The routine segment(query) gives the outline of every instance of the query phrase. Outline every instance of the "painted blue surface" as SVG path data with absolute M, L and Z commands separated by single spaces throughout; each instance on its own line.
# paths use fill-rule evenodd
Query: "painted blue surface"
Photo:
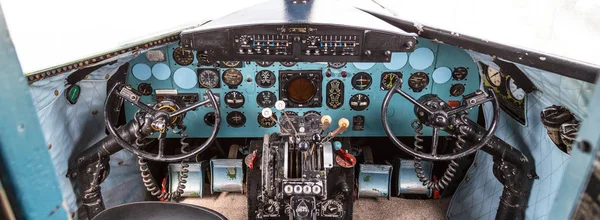
M 589 143 L 592 148 L 589 153 L 585 153 L 578 147 L 573 147 L 571 155 L 572 159 L 567 164 L 566 169 L 570 172 L 565 172 L 560 184 L 560 188 L 557 193 L 557 199 L 554 203 L 550 212 L 550 219 L 566 219 L 571 218 L 576 207 L 580 196 L 585 189 L 586 183 L 590 175 L 594 175 L 593 166 L 595 158 L 598 157 L 600 141 L 600 133 L 598 127 L 600 123 L 600 114 L 596 114 L 592 113 L 587 115 L 582 121 L 577 141 L 585 141 Z M 590 109 L 596 109 L 600 108 L 600 83 L 597 82 L 595 90 L 587 108 Z
M 233 109 L 226 106 L 221 97 L 220 104 L 222 121 L 218 137 L 261 137 L 266 133 L 279 132 L 278 125 L 271 128 L 263 128 L 258 125 L 257 118 L 262 110 L 256 103 L 258 93 L 265 91 L 272 91 L 279 99 L 279 81 L 272 88 L 260 88 L 255 82 L 256 73 L 261 70 L 271 70 L 278 76 L 279 70 L 321 70 L 323 75 L 322 90 L 323 102 L 321 108 L 288 108 L 287 111 L 294 111 L 301 115 L 308 111 L 316 111 L 324 115 L 330 115 L 334 121 L 329 129 L 336 129 L 339 118 L 344 117 L 352 121 L 352 116 L 361 115 L 365 117 L 364 131 L 352 131 L 352 126 L 340 136 L 386 136 L 381 123 L 381 110 L 382 102 L 387 92 L 380 88 L 381 76 L 383 72 L 402 72 L 404 83 L 402 89 L 413 97 L 418 98 L 425 94 L 436 93 L 444 100 L 460 100 L 460 97 L 451 97 L 449 93 L 452 84 L 460 83 L 465 85 L 466 89 L 465 94 L 473 92 L 479 88 L 480 79 L 477 65 L 469 55 L 462 49 L 447 45 L 434 43 L 425 39 L 419 39 L 419 48 L 425 48 L 417 51 L 436 51 L 435 59 L 428 62 L 433 64 L 422 70 L 416 69 L 407 63 L 397 70 L 387 69 L 384 63 L 376 63 L 372 65 L 364 63 L 349 63 L 340 69 L 331 69 L 332 77 L 326 77 L 327 63 L 299 63 L 292 67 L 285 67 L 276 62 L 271 67 L 261 67 L 252 62 L 243 62 L 243 67 L 238 68 L 243 75 L 243 81 L 236 89 L 229 89 L 221 80 L 221 87 L 212 89 L 213 93 L 218 93 L 222 98 L 228 92 L 234 90 L 243 93 L 246 102 L 241 108 Z M 172 80 L 157 80 L 153 78 L 146 80 L 140 80 L 129 75 L 126 82 L 136 88 L 139 83 L 150 83 L 154 89 L 178 89 L 178 93 L 193 93 L 204 94 L 205 89 L 198 88 L 196 72 L 196 68 L 215 68 L 211 66 L 197 67 L 197 59 L 191 66 L 178 66 L 170 56 L 167 61 L 171 70 L 175 72 Z M 443 84 L 436 84 L 431 80 L 428 86 L 420 92 L 414 92 L 406 85 L 410 74 L 421 71 L 427 73 L 431 78 L 431 74 L 437 67 L 447 67 L 451 69 L 462 67 L 467 68 L 469 73 L 466 79 L 459 81 L 452 79 Z M 391 121 L 391 128 L 397 136 L 414 136 L 414 131 L 410 125 L 415 118 L 413 105 L 399 95 L 395 95 L 388 110 Z M 186 133 L 193 137 L 207 137 L 213 129 L 204 123 L 204 115 L 213 110 L 206 107 L 201 107 L 194 111 L 187 113 L 184 122 L 187 126 Z M 325 104 L 326 90 L 326 84 L 333 79 L 341 80 L 344 84 L 344 105 L 338 109 L 329 109 Z M 358 72 L 366 72 L 372 75 L 372 85 L 368 89 L 360 91 L 354 89 L 351 85 L 351 77 Z M 354 94 L 362 93 L 368 96 L 370 100 L 370 104 L 368 108 L 362 111 L 353 111 L 349 105 L 349 100 Z M 239 128 L 233 128 L 226 123 L 225 116 L 232 111 L 239 111 L 245 114 L 247 120 L 245 125 Z M 131 61 L 132 66 L 141 63 L 152 65 L 144 56 L 139 56 Z M 137 108 L 131 105 L 125 105 L 127 116 L 130 121 Z M 179 44 L 175 43 L 163 49 L 165 53 L 170 55 Z M 152 103 L 155 99 L 153 95 L 141 98 L 145 103 Z M 469 118 L 476 120 L 478 108 L 474 108 L 469 114 Z M 431 130 L 427 126 L 424 130 L 425 135 L 431 135 Z M 218 68 L 220 78 L 227 68 Z M 185 71 L 186 76 L 180 79 L 178 75 L 180 71 Z M 409 52 L 408 56 L 414 60 L 423 55 L 414 56 Z M 281 112 L 273 108 L 274 113 L 279 116 Z M 170 132 L 167 137 L 179 137 Z M 342 71 L 347 73 L 346 77 L 341 76 Z M 395 59 L 402 64 L 402 59 Z M 185 83 L 184 88 L 178 83 Z M 427 54 L 429 52 L 418 52 Z M 359 65 L 362 69 L 355 67 Z
M 447 82 L 451 79 L 452 75 L 452 71 L 447 67 L 442 67 L 435 69 L 432 75 L 432 78 L 434 82 L 438 84 L 442 84 Z
M 186 68 L 178 68 L 173 75 L 173 80 L 176 86 L 177 85 L 179 88 L 184 89 L 190 89 L 194 88 L 197 84 L 198 78 L 196 74 L 193 70 Z
M 391 59 L 392 60 L 388 63 L 384 63 L 384 66 L 388 69 L 393 70 L 397 70 L 405 66 L 408 60 L 408 53 L 403 52 L 399 52 L 397 53 L 393 53 Z
M 171 70 L 167 64 L 163 63 L 156 63 L 152 68 L 152 73 L 155 78 L 159 80 L 164 80 L 168 79 L 171 75 Z
M 427 48 L 419 47 L 409 55 L 409 63 L 414 69 L 419 70 L 424 70 L 431 66 L 435 60 L 435 56 L 431 49 Z
M 132 71 L 131 71 L 134 77 L 140 80 L 147 80 L 149 79 L 151 75 L 151 71 L 150 67 L 146 64 L 135 64 L 137 65 L 133 66 Z
M 2 166 L 3 185 L 9 196 L 14 196 L 10 202 L 18 219 L 66 219 L 67 215 L 62 206 L 61 192 L 58 187 L 57 181 L 44 138 L 26 79 L 20 67 L 14 47 L 10 38 L 2 10 L 0 9 L 0 73 L 3 77 L 0 81 L 0 101 L 11 104 L 6 105 L 0 113 L 0 162 Z
M 367 164 L 359 164 L 359 170 L 360 170 L 358 178 L 358 198 L 369 197 L 378 197 L 391 198 L 391 185 L 392 171 L 393 169 L 391 165 Z

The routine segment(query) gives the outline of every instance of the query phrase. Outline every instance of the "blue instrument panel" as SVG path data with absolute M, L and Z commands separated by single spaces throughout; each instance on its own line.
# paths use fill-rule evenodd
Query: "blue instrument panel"
M 286 108 L 286 111 L 292 111 L 300 115 L 310 112 L 317 112 L 323 115 L 329 115 L 334 119 L 330 129 L 335 129 L 338 120 L 343 117 L 351 122 L 350 128 L 339 136 L 386 136 L 381 123 L 381 105 L 386 94 L 389 83 L 382 84 L 382 79 L 392 73 L 401 74 L 403 81 L 402 90 L 417 99 L 423 95 L 432 93 L 447 101 L 460 101 L 463 94 L 468 94 L 477 90 L 480 84 L 479 67 L 465 51 L 457 47 L 436 43 L 420 38 L 416 50 L 411 53 L 393 53 L 391 63 L 348 63 L 338 68 L 329 67 L 327 63 L 313 62 L 300 62 L 292 65 L 276 62 L 265 68 L 253 62 L 241 62 L 241 67 L 228 68 L 200 65 L 194 50 L 192 60 L 185 60 L 189 65 L 182 66 L 173 59 L 174 52 L 179 46 L 175 43 L 161 49 L 167 58 L 164 62 L 151 62 L 143 54 L 131 60 L 126 82 L 136 89 L 140 83 L 149 83 L 153 90 L 151 95 L 141 98 L 146 103 L 156 103 L 156 90 L 175 89 L 180 93 L 188 93 L 197 94 L 202 101 L 205 90 L 198 82 L 198 69 L 212 69 L 218 72 L 217 88 L 212 88 L 212 92 L 219 95 L 221 115 L 221 127 L 217 137 L 261 137 L 266 133 L 279 132 L 279 125 L 268 128 L 261 127 L 258 121 L 262 108 L 257 103 L 257 96 L 264 91 L 272 92 L 281 100 L 280 82 L 285 72 L 308 72 L 320 74 L 322 81 L 318 90 L 322 95 L 320 107 Z M 411 122 L 416 119 L 414 112 L 414 105 L 399 95 L 395 95 L 390 104 L 389 115 L 392 129 L 397 136 L 413 136 L 415 133 L 411 126 Z M 206 114 L 213 110 L 205 106 L 187 113 L 183 123 L 187 126 L 186 133 L 191 137 L 208 137 L 212 129 L 204 120 Z M 334 80 L 343 83 L 343 101 L 340 106 L 328 105 L 328 83 Z M 257 73 L 263 70 L 268 70 L 275 74 L 276 81 L 271 87 L 265 88 L 264 82 L 256 82 Z M 230 72 L 238 72 L 232 69 L 239 70 L 242 76 L 239 85 L 230 87 L 223 80 L 224 72 L 228 70 L 228 81 L 240 81 L 239 77 L 230 77 Z M 226 105 L 225 96 L 235 90 L 235 100 L 241 100 L 239 94 L 243 96 L 244 104 L 235 109 L 239 103 Z M 228 114 L 239 121 L 241 117 L 245 117 L 245 123 L 240 126 L 229 124 L 226 119 Z M 132 120 L 133 115 L 138 109 L 132 105 L 125 105 L 127 120 Z M 468 118 L 477 120 L 478 107 L 469 112 Z M 431 134 L 431 129 L 425 126 L 424 135 Z M 272 108 L 279 120 L 282 113 Z M 167 137 L 180 137 L 170 132 Z M 364 106 L 365 95 L 369 106 Z M 414 87 L 408 86 L 411 80 Z M 353 110 L 351 103 L 355 105 Z

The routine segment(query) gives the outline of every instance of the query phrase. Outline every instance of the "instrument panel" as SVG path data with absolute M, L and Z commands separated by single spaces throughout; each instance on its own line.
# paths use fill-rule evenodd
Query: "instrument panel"
M 273 108 L 277 100 L 285 101 L 287 115 L 329 115 L 333 118 L 335 127 L 339 118 L 347 118 L 351 123 L 350 128 L 339 136 L 386 136 L 381 123 L 381 104 L 389 88 L 401 78 L 403 82 L 402 90 L 417 99 L 426 94 L 437 94 L 445 101 L 460 101 L 463 95 L 479 89 L 480 79 L 478 66 L 466 52 L 459 48 L 419 38 L 417 48 L 412 52 L 396 52 L 391 55 L 391 63 L 345 62 L 328 62 L 211 61 L 201 52 L 193 50 L 183 50 L 177 42 L 160 49 L 169 59 L 163 62 L 149 62 L 144 55 L 131 60 L 126 82 L 136 88 L 143 88 L 146 95 L 141 100 L 147 103 L 153 103 L 167 96 L 178 96 L 188 103 L 203 99 L 205 89 L 210 88 L 219 98 L 221 114 L 221 128 L 217 137 L 261 137 L 266 133 L 280 132 L 280 127 L 273 119 L 263 118 L 260 113 L 264 107 L 272 108 L 274 112 L 273 117 L 283 123 L 285 115 Z M 410 125 L 415 118 L 414 106 L 397 94 L 390 104 L 389 115 L 392 129 L 397 136 L 413 136 L 414 132 Z M 209 107 L 201 107 L 186 114 L 184 122 L 187 126 L 186 132 L 191 137 L 209 137 L 214 116 Z M 137 108 L 126 104 L 125 109 L 128 121 L 132 119 Z M 477 109 L 472 109 L 468 117 L 474 120 L 477 118 Z M 424 128 L 424 135 L 430 134 L 431 130 Z M 169 138 L 179 136 L 169 133 Z

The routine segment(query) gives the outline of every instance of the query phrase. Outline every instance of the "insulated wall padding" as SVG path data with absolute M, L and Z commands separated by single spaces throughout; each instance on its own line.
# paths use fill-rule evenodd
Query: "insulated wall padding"
M 55 170 L 63 196 L 63 206 L 70 214 L 77 211 L 77 203 L 71 182 L 66 176 L 70 155 L 75 155 L 105 137 L 104 111 L 103 111 L 106 92 L 107 79 L 114 74 L 119 67 L 133 58 L 131 57 L 120 58 L 117 63 L 99 68 L 78 84 L 81 88 L 81 94 L 76 104 L 72 105 L 66 100 L 64 92 L 65 88 L 65 78 L 70 74 L 63 74 L 31 84 L 31 91 L 45 139 L 48 146 Z M 105 204 L 107 208 L 124 203 L 144 200 L 146 192 L 141 181 L 136 157 L 125 149 L 111 156 L 110 165 L 110 174 L 101 186 Z
M 535 166 L 539 179 L 534 181 L 526 212 L 526 219 L 546 219 L 552 205 L 556 198 L 556 194 L 560 184 L 569 156 L 557 148 L 546 133 L 546 129 L 541 122 L 540 113 L 543 109 L 551 105 L 563 103 L 548 97 L 545 93 L 536 92 L 528 95 L 527 102 L 528 126 L 523 126 L 502 112 L 497 131 L 496 136 L 522 151 L 526 155 L 531 155 L 535 163 Z M 453 196 L 447 215 L 449 219 L 494 219 L 496 214 L 503 186 L 494 176 L 492 172 L 492 156 L 482 151 L 478 151 L 474 164 L 467 172 L 466 176 Z M 484 107 L 484 114 L 488 125 L 492 118 L 491 104 Z

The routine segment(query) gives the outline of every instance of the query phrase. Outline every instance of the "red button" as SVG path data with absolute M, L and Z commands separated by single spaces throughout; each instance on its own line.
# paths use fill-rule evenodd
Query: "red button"
M 342 71 L 341 74 L 341 76 L 345 78 L 346 76 L 347 78 L 347 74 L 346 71 Z
M 460 106 L 460 102 L 456 100 L 451 100 L 447 102 L 450 107 L 455 108 L 459 106 Z

